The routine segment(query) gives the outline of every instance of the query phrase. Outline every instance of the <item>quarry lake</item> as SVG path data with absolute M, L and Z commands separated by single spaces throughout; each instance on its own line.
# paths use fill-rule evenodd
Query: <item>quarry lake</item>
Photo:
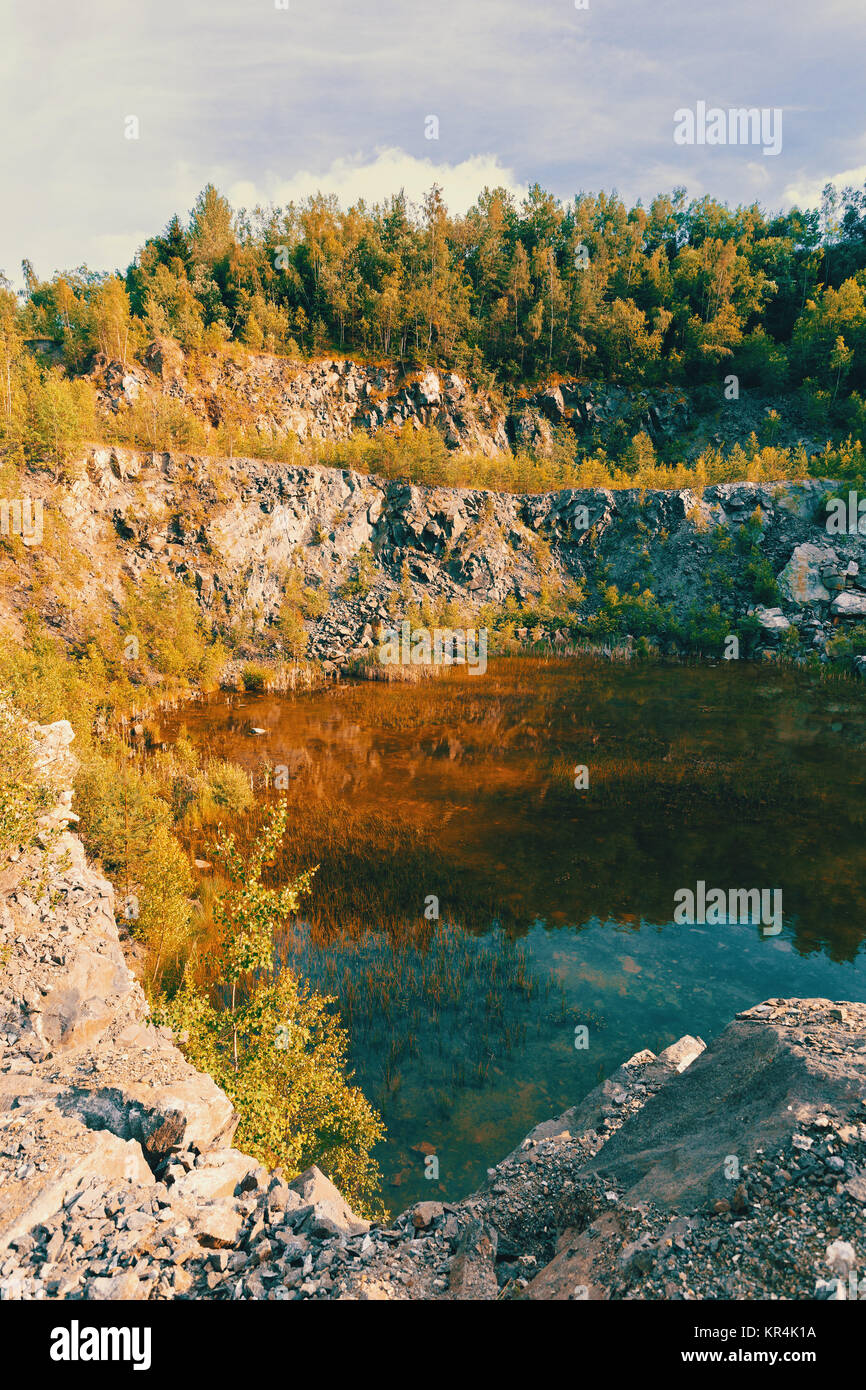
M 241 841 L 251 838 L 269 800 L 288 797 L 291 824 L 277 872 L 284 876 L 319 864 L 302 916 L 280 941 L 281 959 L 339 1001 L 358 1082 L 381 1111 L 390 1136 L 380 1152 L 387 1203 L 396 1211 L 423 1197 L 460 1198 L 539 1121 L 562 1112 L 636 1050 L 662 1048 L 686 1032 L 710 1039 L 741 1009 L 773 995 L 866 1000 L 864 885 L 866 881 L 866 694 L 856 685 L 768 666 L 687 667 L 514 659 L 492 660 L 484 676 L 453 671 L 418 684 L 360 682 L 297 695 L 223 695 L 162 714 L 155 739 L 172 743 L 183 733 L 199 750 L 243 764 L 253 778 L 260 807 L 229 822 Z M 676 894 L 699 883 L 724 890 L 777 889 L 781 894 L 780 931 L 749 920 L 688 924 L 675 918 Z M 207 860 L 210 846 L 192 829 L 189 850 Z M 200 873 L 202 895 L 214 890 L 207 870 Z

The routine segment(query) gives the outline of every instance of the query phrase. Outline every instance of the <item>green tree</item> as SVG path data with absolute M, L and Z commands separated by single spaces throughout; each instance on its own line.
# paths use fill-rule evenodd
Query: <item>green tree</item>
M 319 995 L 277 963 L 275 937 L 310 890 L 315 868 L 282 887 L 268 886 L 263 878 L 274 863 L 285 832 L 288 809 L 284 804 L 273 813 L 248 857 L 240 855 L 233 835 L 220 835 L 215 852 L 231 887 L 216 900 L 214 919 L 222 946 L 218 956 L 224 975 L 215 1000 L 193 985 L 189 969 L 178 992 L 162 1011 L 194 1064 L 207 1069 L 227 1093 L 241 1117 L 236 1143 L 268 1166 L 281 1165 L 291 1176 L 315 1162 L 329 1175 L 356 1209 L 374 1216 L 381 1213 L 380 1176 L 370 1150 L 385 1136 L 381 1121 L 347 1072 L 348 1037 L 331 1010 L 335 1000 Z

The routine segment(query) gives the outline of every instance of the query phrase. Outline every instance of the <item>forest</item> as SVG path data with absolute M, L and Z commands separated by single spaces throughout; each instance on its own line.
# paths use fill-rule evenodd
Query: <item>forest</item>
M 335 198 L 316 194 L 296 206 L 235 211 L 211 184 L 201 192 L 187 220 L 175 215 L 162 233 L 149 239 L 126 270 L 109 274 L 82 266 L 42 281 L 28 260 L 21 267 L 26 292 L 17 298 L 4 278 L 0 348 L 7 362 L 15 334 L 61 342 L 66 366 L 80 372 L 97 351 L 124 362 L 156 335 L 168 335 L 189 351 L 236 341 L 255 351 L 307 355 L 330 351 L 389 359 L 413 359 L 493 374 L 500 383 L 530 381 L 554 373 L 622 380 L 707 380 L 725 365 L 767 388 L 806 382 L 836 395 L 866 387 L 866 191 L 826 189 L 820 207 L 768 215 L 756 205 L 733 209 L 708 197 L 689 201 L 683 188 L 629 208 L 615 193 L 580 194 L 567 206 L 536 185 L 520 206 L 505 189 L 485 189 L 466 216 L 451 216 L 435 185 L 417 208 L 400 193 L 381 205 L 340 208 Z

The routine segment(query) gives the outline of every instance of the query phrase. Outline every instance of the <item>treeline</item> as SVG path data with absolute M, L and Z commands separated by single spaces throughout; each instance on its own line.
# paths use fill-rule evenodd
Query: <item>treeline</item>
M 149 238 L 125 273 L 106 275 L 82 267 L 44 280 L 24 261 L 25 297 L 0 293 L 0 372 L 9 382 L 9 357 L 17 339 L 47 337 L 62 343 L 66 365 L 80 371 L 97 351 L 125 364 L 156 336 L 172 336 L 185 350 L 212 349 L 231 339 L 253 349 L 292 355 L 330 351 L 438 363 L 507 385 L 556 373 L 640 381 L 717 379 L 722 367 L 739 374 L 744 383 L 776 389 L 805 382 L 831 399 L 866 387 L 866 191 L 826 189 L 820 208 L 769 215 L 756 206 L 731 208 L 709 197 L 688 201 L 683 188 L 629 208 L 616 194 L 580 195 L 565 205 L 536 185 L 519 206 L 506 190 L 486 189 L 466 216 L 451 216 L 436 186 L 416 209 L 401 194 L 380 205 L 341 209 L 335 198 L 317 195 L 286 207 L 236 211 L 209 184 L 185 221 L 175 215 L 162 234 Z

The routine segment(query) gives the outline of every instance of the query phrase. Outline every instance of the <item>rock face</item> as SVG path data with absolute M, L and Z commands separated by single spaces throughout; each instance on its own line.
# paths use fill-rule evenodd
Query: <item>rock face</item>
M 381 627 L 422 599 L 454 604 L 470 617 L 484 604 L 531 603 L 541 595 L 579 584 L 584 592 L 576 621 L 577 636 L 603 608 L 611 584 L 621 595 L 644 591 L 650 578 L 655 599 L 686 631 L 695 620 L 696 596 L 702 613 L 716 601 L 742 618 L 755 614 L 755 648 L 772 654 L 781 646 L 823 658 L 829 637 L 863 621 L 866 610 L 866 535 L 826 536 L 824 500 L 832 484 L 825 480 L 772 484 L 718 484 L 703 490 L 573 489 L 543 494 L 512 495 L 465 488 L 425 487 L 335 469 L 300 467 L 244 459 L 222 460 L 94 447 L 81 459 L 80 478 L 70 489 L 45 491 L 46 526 L 55 507 L 63 514 L 84 602 L 122 601 L 124 582 L 183 582 L 194 593 L 206 624 L 214 629 L 246 627 L 242 658 L 280 652 L 279 616 L 290 570 L 317 601 L 304 620 L 308 654 L 332 671 L 370 653 Z M 778 597 L 757 604 L 753 589 L 754 552 L 780 588 Z M 25 587 L 3 595 L 11 625 L 23 623 L 29 596 Z M 542 641 L 562 647 L 571 637 L 551 622 L 540 634 Z M 77 635 L 75 614 L 53 615 L 71 638 Z M 54 558 L 44 555 L 49 586 Z M 34 473 L 34 491 L 48 485 Z
M 58 794 L 57 807 L 44 818 L 42 863 L 27 855 L 3 869 L 0 886 L 0 1298 L 111 1299 L 147 1298 L 429 1300 L 669 1298 L 843 1298 L 851 1296 L 866 1256 L 866 1005 L 817 999 L 771 999 L 740 1014 L 712 1046 L 688 1035 L 658 1054 L 639 1052 L 562 1116 L 541 1123 L 489 1173 L 484 1187 L 458 1203 L 424 1200 L 383 1228 L 357 1218 L 327 1176 L 314 1166 L 289 1183 L 230 1146 L 236 1118 L 225 1095 L 150 1024 L 143 994 L 125 965 L 113 915 L 113 892 L 86 861 L 80 842 L 68 830 L 71 729 L 63 724 L 33 730 L 43 774 Z
M 228 1100 L 210 1078 L 195 1071 L 166 1037 L 149 1022 L 145 997 L 126 965 L 115 924 L 113 888 L 88 865 L 80 840 L 63 827 L 71 816 L 72 728 L 66 722 L 33 730 L 39 769 L 59 793 L 58 807 L 42 820 L 43 863 L 37 867 L 31 854 L 6 867 L 0 875 L 0 945 L 9 957 L 0 979 L 0 1251 L 36 1221 L 54 1213 L 91 1180 L 121 1179 L 151 1186 L 174 1150 L 206 1152 L 229 1142 L 238 1120 Z
M 430 367 L 402 368 L 398 363 L 372 365 L 340 357 L 303 361 L 262 354 L 197 354 L 192 368 L 177 344 L 162 338 L 149 344 L 141 364 L 129 369 L 98 356 L 91 374 L 103 409 L 118 416 L 142 397 L 167 396 L 182 402 L 211 427 L 232 423 L 259 430 L 265 438 L 296 436 L 301 440 L 346 440 L 353 436 L 427 427 L 439 432 L 448 450 L 477 452 L 491 457 L 525 447 L 543 455 L 552 452 L 555 429 L 608 452 L 642 432 L 656 446 L 676 437 L 681 455 L 691 459 L 709 445 L 746 445 L 751 434 L 762 431 L 772 410 L 778 443 L 818 453 L 824 441 L 813 438 L 798 395 L 765 397 L 745 390 L 735 406 L 720 416 L 716 400 L 709 403 L 687 387 L 659 386 L 646 390 L 574 378 L 555 384 L 521 388 L 511 396 L 473 384 L 466 376 Z
M 441 432 L 448 448 L 476 451 L 490 456 L 509 451 L 508 416 L 486 390 L 477 390 L 454 372 L 442 374 L 430 368 L 406 372 L 397 365 L 370 366 L 345 359 L 323 359 L 307 363 L 263 354 L 248 354 L 242 361 L 222 356 L 203 358 L 194 374 L 187 373 L 184 356 L 173 343 L 153 342 L 145 355 L 145 368 L 126 373 L 120 364 L 97 359 L 93 374 L 102 406 L 116 415 L 143 394 L 164 394 L 183 401 L 203 420 L 214 426 L 239 418 L 268 437 L 295 435 L 301 440 L 345 440 L 357 433 L 373 435 L 383 429 L 432 427 Z
M 649 1199 L 685 1210 L 730 1195 L 730 1180 L 725 1173 L 725 1157 L 736 1154 L 741 1164 L 790 1137 L 792 1130 L 825 1112 L 847 1113 L 866 1103 L 866 1052 L 863 1048 L 866 1006 L 823 1000 L 770 1000 L 738 1015 L 712 1046 L 646 1106 L 625 1134 L 621 1132 L 609 1141 L 594 1168 L 625 1186 L 636 1199 Z

